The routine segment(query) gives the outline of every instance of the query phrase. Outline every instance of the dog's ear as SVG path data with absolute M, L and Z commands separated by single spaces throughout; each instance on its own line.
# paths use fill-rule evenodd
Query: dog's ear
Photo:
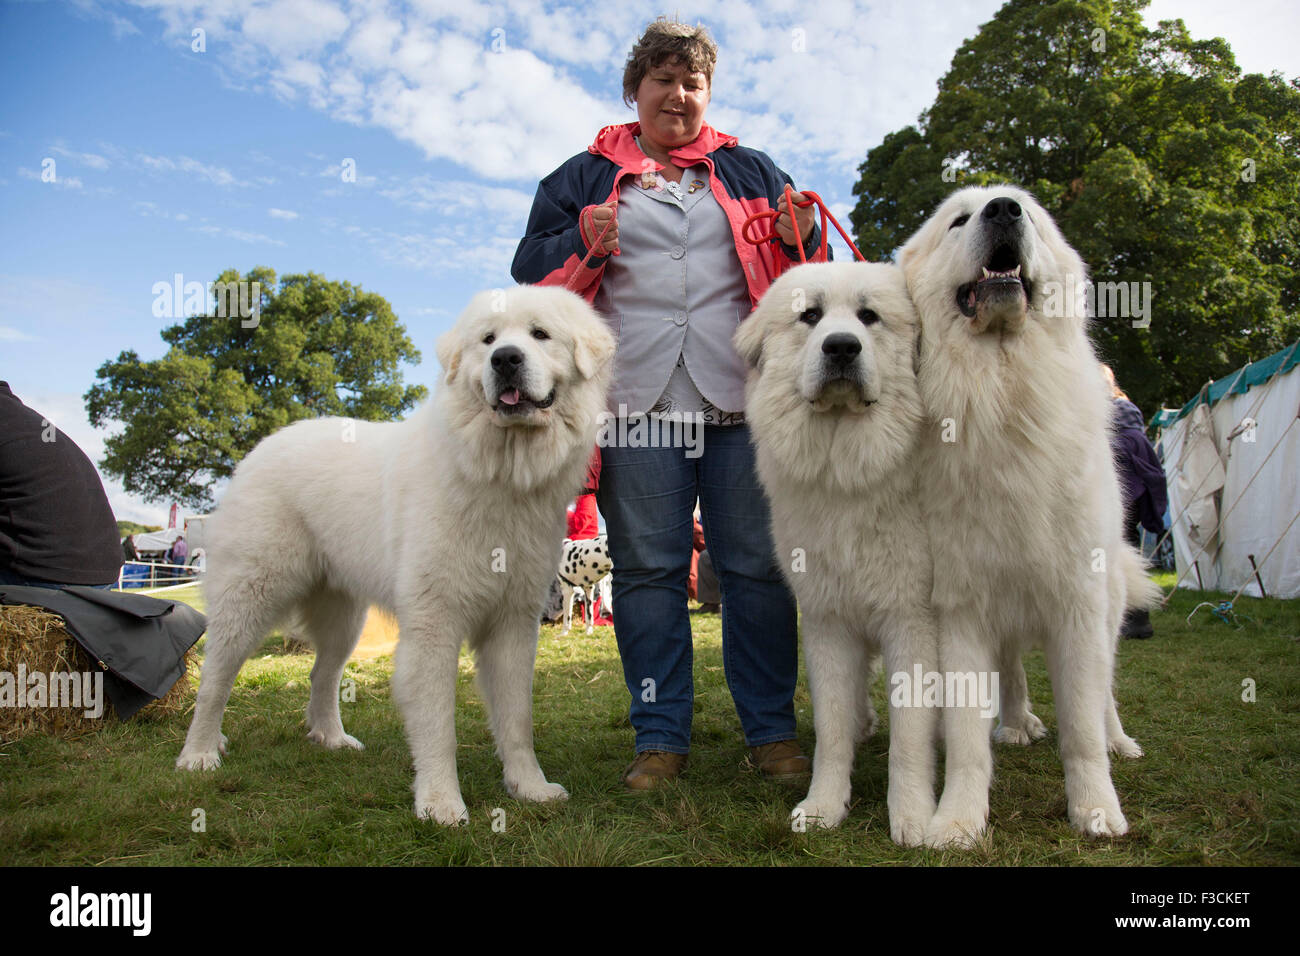
M 591 379 L 613 358 L 616 348 L 616 342 L 602 319 L 584 303 L 580 306 L 586 313 L 576 325 L 574 348 L 574 360 L 575 366 L 584 379 Z
M 750 368 L 759 368 L 762 360 L 762 347 L 765 336 L 765 309 L 761 302 L 759 307 L 739 324 L 733 336 L 733 343 L 738 353 Z
M 436 345 L 437 357 L 445 372 L 445 383 L 450 384 L 454 381 L 460 365 L 463 345 L 459 331 L 455 327 L 441 336 Z

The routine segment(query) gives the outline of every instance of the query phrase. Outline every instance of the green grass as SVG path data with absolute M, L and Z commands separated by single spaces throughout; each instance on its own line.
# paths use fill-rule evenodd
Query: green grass
M 1237 630 L 1199 611 L 1189 626 L 1184 619 L 1203 596 L 1180 591 L 1154 620 L 1155 639 L 1121 642 L 1117 695 L 1126 730 L 1147 749 L 1144 759 L 1115 762 L 1113 776 L 1132 829 L 1124 839 L 1090 844 L 1068 826 L 1050 693 L 1040 652 L 1026 659 L 1035 710 L 1053 732 L 1030 748 L 997 747 L 989 838 L 972 853 L 903 850 L 889 842 L 885 801 L 887 725 L 860 749 L 853 779 L 854 806 L 840 830 L 792 833 L 787 816 L 803 790 L 763 781 L 742 768 L 745 751 L 722 669 L 719 617 L 694 614 L 696 709 L 690 768 L 679 784 L 648 794 L 623 793 L 618 778 L 633 754 L 625 688 L 611 630 L 599 629 L 593 637 L 543 628 L 535 687 L 537 750 L 543 769 L 573 795 L 564 805 L 517 804 L 505 794 L 469 656 L 463 655 L 458 684 L 459 774 L 471 824 L 454 830 L 415 820 L 411 810 L 413 772 L 398 713 L 390 698 L 391 658 L 349 666 L 357 700 L 343 705 L 345 726 L 368 746 L 364 752 L 328 752 L 306 741 L 302 720 L 309 692 L 310 655 L 285 654 L 278 636 L 271 637 L 240 674 L 224 723 L 232 748 L 222 769 L 201 775 L 173 770 L 191 715 L 114 724 L 70 742 L 37 736 L 0 747 L 0 863 L 48 865 L 494 864 L 593 865 L 857 865 L 890 864 L 1276 865 L 1300 863 L 1300 601 L 1239 600 L 1239 611 L 1253 619 Z M 811 751 L 813 714 L 803 679 L 796 700 L 802 742 Z M 1257 702 L 1241 701 L 1246 677 L 1255 681 Z M 883 679 L 875 687 L 876 710 L 887 715 Z M 205 811 L 206 831 L 191 829 L 197 809 Z M 495 808 L 504 810 L 504 832 L 492 829 Z

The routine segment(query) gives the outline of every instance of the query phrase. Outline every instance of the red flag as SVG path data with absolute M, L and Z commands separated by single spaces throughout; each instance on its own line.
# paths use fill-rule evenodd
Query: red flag
M 168 528 L 174 528 L 177 526 L 178 510 L 178 505 L 174 501 L 170 508 L 169 517 Z

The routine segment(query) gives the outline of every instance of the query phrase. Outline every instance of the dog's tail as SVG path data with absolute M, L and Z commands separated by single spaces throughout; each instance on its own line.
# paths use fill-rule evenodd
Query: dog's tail
M 1158 584 L 1148 575 L 1144 559 L 1140 552 L 1125 542 L 1120 556 L 1122 573 L 1125 580 L 1126 608 L 1135 609 L 1150 609 L 1162 596 L 1162 592 Z

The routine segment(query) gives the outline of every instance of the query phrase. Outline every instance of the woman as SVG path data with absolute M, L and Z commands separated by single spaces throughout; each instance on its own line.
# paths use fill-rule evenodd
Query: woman
M 1101 371 L 1110 391 L 1113 407 L 1111 443 L 1124 502 L 1124 536 L 1126 541 L 1140 550 L 1139 524 L 1158 537 L 1164 532 L 1163 518 L 1167 508 L 1167 488 L 1163 465 L 1145 433 L 1145 422 L 1139 409 L 1118 385 L 1113 370 L 1107 365 L 1101 364 Z M 1120 634 L 1125 638 L 1148 639 L 1154 634 L 1148 611 L 1144 609 L 1128 609 L 1125 614 Z
M 726 675 L 755 768 L 772 777 L 799 777 L 810 767 L 796 740 L 793 699 L 797 670 L 796 605 L 775 561 L 766 500 L 755 474 L 753 452 L 743 417 L 745 366 L 731 345 L 731 335 L 776 277 L 798 259 L 797 240 L 811 261 L 821 240 L 811 209 L 785 210 L 782 193 L 790 178 L 765 156 L 704 123 L 717 49 L 705 30 L 660 18 L 648 27 L 631 51 L 623 77 L 624 101 L 637 108 L 638 122 L 602 129 L 591 146 L 541 181 L 511 272 L 520 283 L 566 284 L 593 302 L 620 340 L 608 408 L 622 420 L 649 415 L 702 423 L 691 441 L 685 426 L 673 433 L 679 445 L 701 440 L 700 448 L 604 446 L 598 502 L 606 522 L 614 568 L 614 620 L 636 734 L 636 758 L 623 776 L 626 787 L 643 791 L 682 772 L 689 749 L 693 698 L 691 634 L 686 596 L 696 500 L 723 591 L 723 652 Z M 774 208 L 781 213 L 774 226 L 784 244 L 749 245 L 740 234 L 749 214 Z

